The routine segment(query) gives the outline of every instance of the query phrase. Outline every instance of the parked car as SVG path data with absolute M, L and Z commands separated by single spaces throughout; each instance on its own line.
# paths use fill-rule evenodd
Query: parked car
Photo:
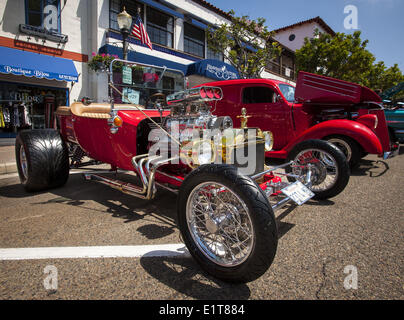
M 385 110 L 385 114 L 390 134 L 393 141 L 397 141 L 401 143 L 404 143 L 404 106 L 398 105 L 393 108 L 386 108 Z
M 114 171 L 119 169 L 134 172 L 137 178 L 131 183 L 120 181 L 107 174 L 112 172 L 89 171 L 83 174 L 85 179 L 98 182 L 139 198 L 149 200 L 154 198 L 157 188 L 163 188 L 177 195 L 177 221 L 184 241 L 190 253 L 204 270 L 216 277 L 227 281 L 244 282 L 258 278 L 268 269 L 274 259 L 277 247 L 278 235 L 274 212 L 290 202 L 301 205 L 311 198 L 324 199 L 334 196 L 343 191 L 349 180 L 349 168 L 342 152 L 330 143 L 319 140 L 310 140 L 297 144 L 291 149 L 292 161 L 277 167 L 266 167 L 265 162 L 265 151 L 270 151 L 273 143 L 271 133 L 255 128 L 238 128 L 233 126 L 231 119 L 212 115 L 210 103 L 221 100 L 223 96 L 221 88 L 209 86 L 174 93 L 167 98 L 171 110 L 165 111 L 157 101 L 154 109 L 147 109 L 138 103 L 141 83 L 135 83 L 130 94 L 125 97 L 133 104 L 93 103 L 88 99 L 57 110 L 59 130 L 33 130 L 21 131 L 17 137 L 15 148 L 18 171 L 21 183 L 29 192 L 63 186 L 68 181 L 70 165 L 75 168 L 87 165 L 84 156 L 111 165 Z M 248 162 L 254 162 L 253 172 L 247 173 L 243 160 L 247 154 Z M 275 170 L 286 168 L 290 182 L 284 180 Z M 112 81 L 110 76 L 110 89 L 121 92 Z M 155 74 L 160 78 L 169 73 L 165 70 Z M 206 132 L 215 134 L 205 136 Z M 138 65 L 135 72 L 140 72 Z
M 383 92 L 380 96 L 383 101 L 385 108 L 385 114 L 387 121 L 388 126 L 391 139 L 398 142 L 404 143 L 404 101 L 397 101 L 392 98 L 396 95 L 404 90 L 404 82 L 400 82 L 395 86 Z
M 219 116 L 227 115 L 232 118 L 236 126 L 241 124 L 239 116 L 241 109 L 245 108 L 249 117 L 248 122 L 249 126 L 273 131 L 274 137 L 274 145 L 273 150 L 266 153 L 268 157 L 287 159 L 296 144 L 309 139 L 321 139 L 331 142 L 343 151 L 352 167 L 356 166 L 362 157 L 368 154 L 375 154 L 386 159 L 393 156 L 397 153 L 397 146 L 393 147 L 390 142 L 386 121 L 380 97 L 370 89 L 348 82 L 304 72 L 300 72 L 298 78 L 296 87 L 284 82 L 266 79 L 245 79 L 211 82 L 207 84 L 219 87 L 223 90 L 224 98 L 214 104 L 214 114 Z

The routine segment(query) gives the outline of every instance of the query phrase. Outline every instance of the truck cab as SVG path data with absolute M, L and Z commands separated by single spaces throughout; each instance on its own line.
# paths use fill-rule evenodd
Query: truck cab
M 344 152 L 351 166 L 356 166 L 361 158 L 367 154 L 375 154 L 386 159 L 396 154 L 397 149 L 391 146 L 387 125 L 380 97 L 370 89 L 351 83 L 300 71 L 296 87 L 284 82 L 267 79 L 243 79 L 213 82 L 208 84 L 222 88 L 224 98 L 216 103 L 214 111 L 215 115 L 228 115 L 232 118 L 235 125 L 240 125 L 241 108 L 245 108 L 248 116 L 248 126 L 273 131 L 275 144 L 272 151 L 267 153 L 267 157 L 286 159 L 293 146 L 302 141 L 312 139 L 320 139 L 332 142 Z

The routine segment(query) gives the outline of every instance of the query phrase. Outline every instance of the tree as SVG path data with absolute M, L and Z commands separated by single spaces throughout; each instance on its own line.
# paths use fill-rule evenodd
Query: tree
M 280 48 L 277 42 L 266 41 L 272 34 L 265 25 L 265 18 L 258 18 L 257 21 L 252 20 L 247 16 L 238 17 L 234 16 L 234 11 L 230 11 L 231 19 L 231 24 L 224 23 L 217 27 L 209 26 L 207 32 L 208 45 L 209 49 L 216 53 L 221 53 L 226 58 L 228 62 L 236 68 L 242 78 L 260 78 L 260 75 L 269 61 L 280 54 Z
M 396 64 L 388 69 L 382 61 L 375 63 L 375 56 L 366 49 L 369 40 L 361 41 L 361 32 L 357 31 L 350 35 L 342 33 L 337 33 L 334 37 L 326 33 L 319 33 L 317 29 L 314 38 L 310 39 L 306 38 L 303 47 L 296 51 L 296 63 L 298 71 L 305 71 L 331 77 L 356 83 L 363 85 L 375 90 L 379 90 L 383 91 L 395 85 L 404 80 L 403 74 Z

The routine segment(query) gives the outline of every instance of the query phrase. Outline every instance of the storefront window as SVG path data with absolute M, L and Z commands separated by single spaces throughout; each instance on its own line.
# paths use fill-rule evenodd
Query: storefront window
M 56 32 L 61 32 L 60 24 L 61 26 L 60 17 L 60 0 L 25 0 L 26 16 L 26 24 L 33 26 L 42 27 L 48 30 Z
M 152 8 L 148 7 L 146 12 L 147 20 L 146 18 L 147 24 L 147 32 L 149 36 L 152 43 L 154 43 L 169 47 L 173 47 L 174 18 L 170 16 Z
M 223 53 L 219 52 L 217 53 L 213 51 L 208 48 L 207 49 L 207 59 L 212 59 L 216 60 L 223 61 Z
M 126 103 L 142 105 L 147 108 L 154 108 L 152 96 L 156 94 L 163 94 L 167 96 L 172 93 L 184 90 L 185 83 L 183 74 L 174 70 L 168 70 L 162 67 L 158 67 L 136 64 L 137 65 L 127 66 L 125 72 L 114 71 L 113 76 L 113 81 L 116 87 L 123 93 L 123 97 L 115 91 L 113 91 L 113 98 L 115 103 Z M 128 75 L 128 70 L 132 73 Z
M 3 82 L 0 82 L 0 137 L 12 135 L 23 129 L 31 129 L 54 128 L 56 126 L 54 113 L 57 107 L 63 105 L 67 105 L 67 94 L 66 89 L 51 88 L 43 87 L 35 87 L 27 85 Z
M 194 26 L 188 23 L 184 23 L 184 51 L 186 52 L 203 58 L 205 55 L 205 31 Z

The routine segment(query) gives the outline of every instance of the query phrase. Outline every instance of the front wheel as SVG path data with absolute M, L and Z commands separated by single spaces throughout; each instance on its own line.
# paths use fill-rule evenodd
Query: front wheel
M 311 180 L 311 185 L 310 189 L 314 192 L 315 196 L 314 198 L 319 200 L 326 199 L 336 196 L 344 190 L 349 181 L 350 173 L 349 165 L 345 156 L 336 146 L 328 142 L 320 140 L 307 140 L 296 145 L 289 154 L 288 161 L 293 161 L 293 164 L 285 169 L 287 173 L 291 173 L 300 177 L 301 182 L 305 182 L 309 169 L 312 175 Z M 288 177 L 289 181 L 295 181 L 294 178 Z
M 266 272 L 272 263 L 275 256 L 277 245 L 277 230 L 274 213 L 264 193 L 255 182 L 248 177 L 239 175 L 235 167 L 227 165 L 203 165 L 194 171 L 186 178 L 181 187 L 178 199 L 178 224 L 185 243 L 190 253 L 205 271 L 214 276 L 225 281 L 236 282 L 248 282 L 256 279 Z

